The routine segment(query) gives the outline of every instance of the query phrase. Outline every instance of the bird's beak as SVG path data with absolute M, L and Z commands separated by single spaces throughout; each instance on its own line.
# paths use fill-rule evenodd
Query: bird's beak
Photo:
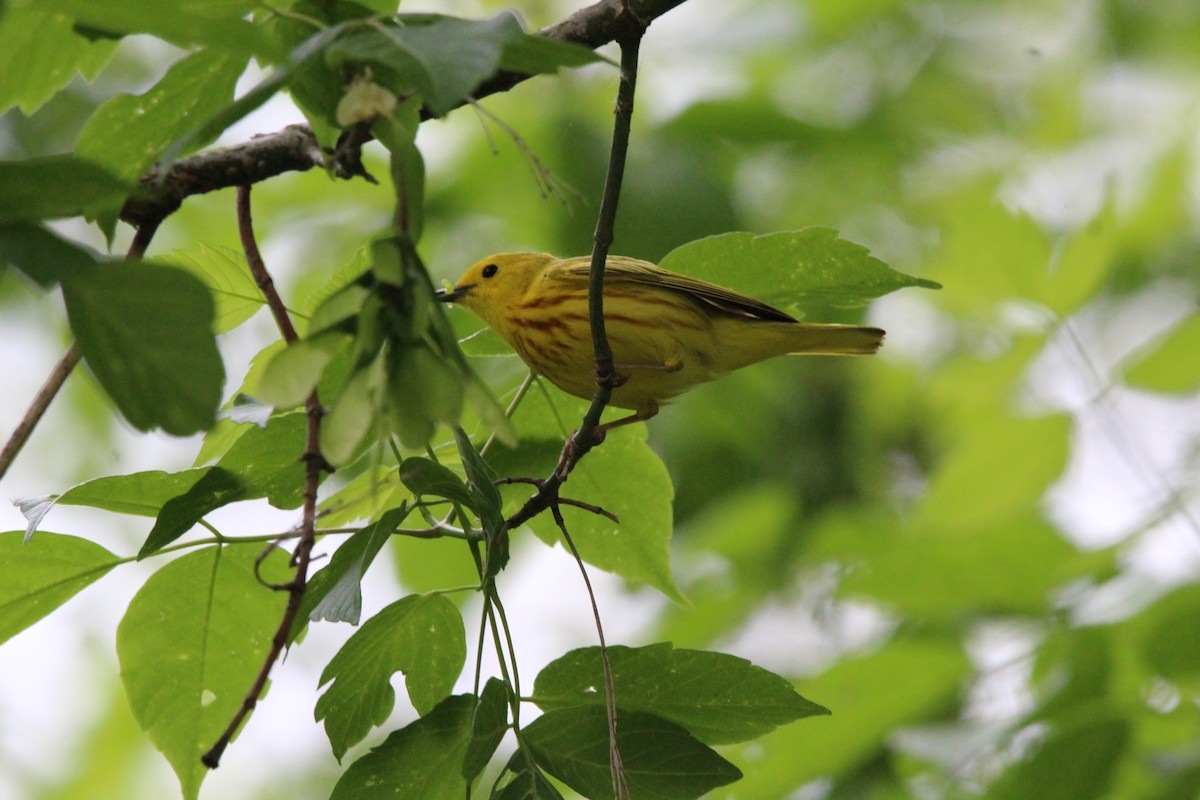
M 435 292 L 435 299 L 441 302 L 454 302 L 466 294 L 473 286 L 473 284 L 461 284 L 449 291 L 442 289 Z

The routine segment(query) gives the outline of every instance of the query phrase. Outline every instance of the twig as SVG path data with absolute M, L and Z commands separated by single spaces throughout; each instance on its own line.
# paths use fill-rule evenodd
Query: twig
M 77 344 L 72 343 L 34 397 L 24 415 L 0 452 L 0 480 L 5 475 L 40 421 L 44 416 L 49 406 L 81 358 Z M 138 227 L 126 255 L 127 260 L 138 259 L 143 256 L 157 229 L 157 223 Z
M 305 464 L 305 480 L 302 516 L 298 542 L 292 558 L 295 568 L 293 579 L 280 588 L 288 591 L 288 601 L 262 667 L 241 705 L 218 740 L 200 759 L 210 769 L 216 769 L 224 751 L 246 718 L 255 707 L 264 690 L 272 667 L 280 657 L 287 643 L 307 586 L 308 570 L 316 537 L 317 493 L 322 471 L 331 469 L 319 449 L 320 421 L 323 413 L 315 388 L 306 401 L 307 428 L 306 447 L 303 457 Z M 296 340 L 296 332 L 262 259 L 255 240 L 250 212 L 250 186 L 241 186 L 238 191 L 237 203 L 239 230 L 247 259 L 256 281 L 261 288 L 285 340 L 290 343 Z
M 585 566 L 569 533 L 558 505 L 553 503 L 550 510 L 580 570 L 592 608 L 598 636 L 605 685 L 606 711 L 609 729 L 610 759 L 610 769 L 613 785 L 614 797 L 618 800 L 627 800 L 630 794 L 616 737 L 617 723 L 615 686 L 600 614 L 592 585 Z

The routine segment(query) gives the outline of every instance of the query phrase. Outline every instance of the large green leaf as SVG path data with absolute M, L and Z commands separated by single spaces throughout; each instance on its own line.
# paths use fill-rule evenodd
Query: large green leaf
M 316 704 L 315 718 L 324 723 L 335 756 L 340 760 L 350 746 L 361 740 L 373 727 L 385 721 L 392 710 L 395 697 L 389 680 L 397 672 L 404 672 L 409 696 L 418 712 L 426 714 L 448 696 L 462 668 L 466 654 L 465 634 L 461 616 L 455 606 L 441 594 L 411 595 L 393 603 L 368 620 L 343 646 L 321 674 L 320 685 L 333 682 Z
M 468 785 L 460 771 L 471 734 L 475 697 L 471 695 L 456 695 L 446 699 L 429 713 L 411 724 L 390 734 L 384 742 L 349 767 L 334 788 L 330 800 L 371 800 L 382 796 L 398 798 L 420 798 L 424 800 L 462 800 Z
M 62 277 L 62 287 L 70 323 L 84 360 L 129 422 L 141 431 L 160 427 L 168 433 L 185 436 L 210 427 L 214 422 L 224 379 L 224 368 L 212 331 L 214 309 L 211 294 L 199 280 L 182 270 L 131 262 L 119 264 L 102 264 Z
M 866 248 L 839 238 L 835 230 L 816 227 L 762 235 L 740 232 L 715 235 L 680 246 L 661 260 L 663 268 L 729 287 L 776 305 L 785 310 L 815 306 L 852 307 L 865 305 L 870 300 L 901 288 L 916 286 L 937 289 L 937 284 L 894 271 L 872 256 Z
M 25 543 L 23 531 L 11 531 L 0 534 L 0 644 L 47 615 L 121 562 L 119 558 L 97 544 L 78 537 L 46 532 Z
M 280 55 L 263 31 L 246 18 L 259 5 L 252 0 L 115 0 L 98 4 L 90 0 L 8 0 L 11 8 L 35 8 L 68 16 L 83 25 L 101 32 L 120 35 L 146 33 L 180 46 L 203 45 L 236 53 L 242 56 L 257 56 L 272 60 Z
M 492 677 L 486 683 L 480 694 L 473 718 L 471 736 L 464 759 L 462 771 L 463 776 L 468 782 L 473 781 L 483 770 L 494 754 L 508 729 L 508 701 L 509 695 L 507 684 L 498 678 Z
M 722 653 L 674 648 L 669 642 L 634 648 L 615 646 L 608 648 L 618 708 L 622 710 L 648 712 L 683 726 L 695 737 L 709 744 L 725 744 L 754 739 L 781 725 L 809 716 L 828 714 L 829 710 L 800 696 L 788 681 L 746 660 Z M 547 665 L 537 677 L 532 700 L 545 710 L 577 705 L 606 703 L 601 655 L 597 646 L 573 650 Z
M 286 593 L 274 591 L 268 583 L 284 583 L 291 577 L 284 551 L 274 550 L 260 562 L 262 544 L 206 548 L 172 561 L 155 573 L 134 597 L 117 630 L 117 648 L 122 678 L 136 721 L 172 765 L 180 781 L 185 799 L 194 800 L 207 770 L 200 756 L 212 746 L 241 704 L 263 662 L 287 600 Z
M 178 250 L 153 261 L 182 269 L 194 275 L 209 288 L 215 303 L 214 332 L 219 334 L 231 330 L 244 322 L 265 306 L 265 301 L 251 274 L 244 255 L 241 251 L 201 242 L 194 250 Z
M 123 181 L 132 183 L 157 161 L 161 153 L 171 142 L 191 129 L 197 120 L 209 117 L 233 101 L 234 88 L 247 63 L 248 56 L 214 49 L 204 49 L 179 60 L 151 89 L 138 96 L 120 95 L 111 98 L 98 108 L 80 133 L 75 148 L 76 155 L 103 167 Z M 196 146 L 207 145 L 207 141 L 195 141 Z
M 62 238 L 41 225 L 24 222 L 0 223 L 0 267 L 12 266 L 20 270 L 42 287 L 47 288 L 56 284 L 63 276 L 83 272 L 92 268 L 99 257 L 94 251 Z
M 698 741 L 680 726 L 649 714 L 637 712 L 620 712 L 617 719 L 617 740 L 631 796 L 640 800 L 690 800 L 741 778 L 741 772 L 718 754 Z M 524 728 L 523 742 L 543 769 L 586 797 L 601 798 L 611 796 L 610 745 L 607 713 L 601 705 L 570 707 L 547 712 Z
M 0 15 L 0 115 L 15 105 L 28 117 L 79 74 L 90 82 L 110 60 L 116 43 L 109 40 L 91 40 L 75 32 L 72 20 L 66 16 L 33 8 L 9 8 Z
M 70 155 L 56 155 L 19 161 L 0 162 L 0 184 L 5 188 L 0 194 L 0 222 L 35 221 L 79 216 L 120 205 L 129 192 L 130 186 L 102 167 Z

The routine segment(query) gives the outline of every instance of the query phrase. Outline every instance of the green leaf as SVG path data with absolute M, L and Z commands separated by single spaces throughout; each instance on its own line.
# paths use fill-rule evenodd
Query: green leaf
M 560 67 L 575 67 L 600 62 L 613 64 L 613 62 L 583 45 L 572 42 L 556 40 L 537 35 L 528 35 L 522 31 L 519 35 L 514 35 L 505 40 L 500 65 L 504 70 L 525 74 L 548 74 L 556 72 Z
M 368 620 L 344 645 L 324 669 L 319 682 L 321 686 L 334 681 L 316 704 L 315 719 L 323 721 L 335 756 L 340 760 L 348 748 L 363 738 L 373 727 L 383 723 L 391 712 L 395 698 L 389 681 L 395 672 L 404 672 L 410 699 L 419 713 L 427 714 L 449 694 L 462 668 L 466 654 L 465 634 L 461 616 L 455 606 L 442 595 L 411 595 L 393 603 Z
M 1154 673 L 1170 680 L 1185 681 L 1195 678 L 1200 672 L 1200 643 L 1194 635 L 1180 635 L 1181 631 L 1188 631 L 1195 623 L 1196 615 L 1200 610 L 1200 586 L 1192 584 L 1176 590 L 1159 600 L 1141 619 L 1140 644 L 1143 657 Z
M 220 400 L 225 370 L 212 333 L 213 300 L 204 284 L 182 270 L 128 262 L 120 264 L 96 264 L 94 268 L 63 276 L 62 287 L 71 326 L 86 363 L 129 422 L 139 430 L 161 429 L 175 435 L 188 435 L 212 426 Z
M 107 169 L 120 180 L 132 184 L 150 168 L 172 141 L 191 130 L 197 120 L 211 116 L 233 101 L 236 82 L 247 66 L 248 55 L 206 48 L 186 56 L 174 64 L 152 88 L 139 96 L 118 95 L 109 99 L 98 108 L 81 131 L 76 142 L 75 155 Z M 197 147 L 207 145 L 209 141 L 195 141 Z
M 172 498 L 187 491 L 206 475 L 206 470 L 195 469 L 174 473 L 152 471 L 96 479 L 73 487 L 57 497 L 39 498 L 37 504 L 22 505 L 22 512 L 29 522 L 26 532 L 26 540 L 31 537 L 50 508 L 58 504 L 86 506 L 128 514 L 152 517 L 158 515 L 163 505 Z
M 406 507 L 388 510 L 380 519 L 355 533 L 337 549 L 329 563 L 313 575 L 307 586 L 290 639 L 294 641 L 309 620 L 344 621 L 357 626 L 360 620 L 362 603 L 361 582 L 367 570 L 394 530 L 410 512 Z
M 519 749 L 512 757 L 507 766 L 510 778 L 491 795 L 491 800 L 563 800 L 562 795 L 544 775 L 527 752 Z
M 0 644 L 49 614 L 84 588 L 104 575 L 122 560 L 97 544 L 74 536 L 45 532 L 27 543 L 23 543 L 24 534 L 20 530 L 0 533 Z
M 563 496 L 578 498 L 617 515 L 621 523 L 578 509 L 563 505 L 562 511 L 570 533 L 584 561 L 630 580 L 651 585 L 676 602 L 685 602 L 670 573 L 669 549 L 672 526 L 673 485 L 660 457 L 647 446 L 645 425 L 631 425 L 611 431 L 602 445 L 593 449 L 572 473 L 562 492 Z M 532 390 L 514 414 L 513 422 L 522 439 L 517 451 L 497 446 L 488 458 L 498 474 L 521 476 L 544 475 L 554 468 L 561 450 L 563 438 L 549 438 L 549 432 L 562 423 L 563 427 L 575 425 L 588 404 L 549 388 L 546 392 Z M 529 527 L 548 544 L 558 541 L 562 536 L 550 515 L 544 513 L 530 522 Z M 529 487 L 515 487 L 505 492 L 507 512 L 511 513 L 528 499 Z
M 139 559 L 157 551 L 188 531 L 205 515 L 216 509 L 237 501 L 266 497 L 273 507 L 288 509 L 298 507 L 302 501 L 305 469 L 301 456 L 305 451 L 307 420 L 303 414 L 290 414 L 273 418 L 266 428 L 251 428 L 240 437 L 225 455 L 185 492 L 174 497 L 162 506 L 155 524 L 139 552 Z
M 690 800 L 741 778 L 741 772 L 718 754 L 695 739 L 679 726 L 649 714 L 637 712 L 620 712 L 617 721 L 617 739 L 631 795 L 640 800 Z M 548 712 L 524 728 L 523 741 L 543 769 L 586 797 L 605 797 L 612 793 L 607 715 L 603 706 L 577 706 Z
M 273 591 L 265 582 L 285 582 L 291 578 L 286 555 L 276 548 L 257 565 L 263 549 L 260 544 L 205 548 L 172 561 L 156 572 L 136 594 L 117 630 L 117 652 L 121 666 L 121 677 L 136 721 L 171 764 L 180 781 L 185 799 L 194 800 L 207 770 L 200 757 L 216 741 L 241 703 L 261 667 L 286 603 L 287 593 Z
M 488 680 L 479 696 L 479 701 L 475 709 L 472 724 L 471 735 L 462 766 L 462 775 L 469 784 L 482 772 L 498 747 L 508 728 L 508 699 L 509 695 L 507 684 L 498 678 L 493 677 Z
M 176 250 L 153 262 L 181 268 L 194 275 L 208 287 L 215 302 L 214 332 L 220 334 L 236 328 L 264 307 L 265 301 L 251 274 L 245 258 L 241 251 L 217 245 L 211 245 L 200 242 L 195 250 L 186 251 Z
M 150 34 L 187 49 L 192 45 L 204 45 L 214 49 L 231 51 L 245 57 L 253 55 L 271 61 L 279 56 L 276 48 L 262 30 L 246 18 L 259 5 L 252 0 L 149 0 L 95 3 L 90 0 L 9 0 L 10 8 L 35 8 L 47 12 L 56 12 L 73 18 L 77 23 L 111 34 Z
M 982 526 L 992 527 L 1004 521 L 1025 516 L 1062 472 L 1067 462 L 1072 422 L 1070 416 L 1060 414 L 1031 419 L 1005 417 L 979 422 L 959 436 L 952 449 L 943 456 L 930 478 L 928 488 L 915 515 L 914 528 L 929 527 L 970 529 Z
M 105 40 L 94 41 L 75 33 L 73 20 L 62 14 L 50 13 L 34 8 L 10 8 L 0 14 L 0 115 L 17 105 L 25 116 L 31 116 L 45 103 L 79 74 L 89 81 L 96 77 L 112 56 L 117 42 Z
M 447 17 L 435 18 L 427 24 L 409 24 L 397 31 L 397 39 L 426 65 L 431 81 L 429 88 L 423 93 L 426 106 L 434 117 L 439 117 L 458 105 L 485 79 L 493 74 L 499 66 L 504 42 L 519 25 L 510 13 L 504 12 L 489 20 L 466 20 Z
M 1035 746 L 1037 751 L 1028 759 L 1011 768 L 986 793 L 987 800 L 1024 800 L 1035 795 L 1040 800 L 1091 800 L 1108 795 L 1119 765 L 1125 763 L 1125 751 L 1132 733 L 1130 722 L 1114 712 L 1099 714 L 1089 714 L 1073 724 L 1053 730 L 1046 740 Z
M 0 161 L 0 183 L 5 189 L 0 195 L 0 222 L 31 221 L 81 216 L 99 209 L 118 207 L 123 203 L 131 187 L 103 168 L 70 155 L 57 155 L 16 161 Z
M 756 738 L 777 727 L 802 718 L 831 713 L 825 708 L 801 697 L 787 680 L 746 660 L 722 653 L 675 648 L 668 642 L 636 648 L 613 646 L 608 649 L 619 710 L 648 712 L 685 727 L 696 738 L 708 744 L 727 744 Z M 543 710 L 590 704 L 602 706 L 606 703 L 601 656 L 598 646 L 574 650 L 547 665 L 536 679 L 533 700 Z
M 736 232 L 707 237 L 678 247 L 661 260 L 663 268 L 729 287 L 787 310 L 814 306 L 855 307 L 864 305 L 872 299 L 905 287 L 939 288 L 936 283 L 895 272 L 870 254 L 866 248 L 839 238 L 835 230 L 815 227 L 762 235 L 744 232 Z
M 352 340 L 348 334 L 332 331 L 328 331 L 290 344 L 271 359 L 262 377 L 258 395 L 261 400 L 280 408 L 291 408 L 304 404 L 308 397 L 317 386 L 326 368 L 339 354 L 344 352 Z
M 473 695 L 457 695 L 444 700 L 428 714 L 409 725 L 390 734 L 384 742 L 349 767 L 334 788 L 330 800 L 369 800 L 383 796 L 427 800 L 462 800 L 468 784 L 461 775 L 461 766 L 470 736 L 475 699 Z
M 361 368 L 350 378 L 332 406 L 330 413 L 324 419 L 320 433 L 320 446 L 324 457 L 335 466 L 344 465 L 352 459 L 378 417 L 379 410 L 384 401 L 383 394 L 386 390 L 385 359 L 380 357 Z
M 319 31 L 302 42 L 291 51 L 282 65 L 275 69 L 252 88 L 232 103 L 226 105 L 201 124 L 196 125 L 173 141 L 171 145 L 164 149 L 161 159 L 162 163 L 171 163 L 183 153 L 195 148 L 198 144 L 215 140 L 221 133 L 262 105 L 285 88 L 301 69 L 314 61 L 328 44 L 342 32 L 343 26 L 337 25 Z M 159 0 L 164 3 L 174 0 Z
M 811 781 L 831 775 L 850 775 L 876 757 L 896 728 L 944 718 L 947 710 L 955 707 L 971 668 L 958 642 L 952 639 L 927 641 L 911 640 L 895 641 L 871 656 L 843 659 L 822 675 L 803 681 L 804 692 L 819 697 L 833 712 L 832 716 L 811 720 L 805 724 L 784 726 L 750 743 L 736 746 L 735 751 L 758 763 L 787 763 L 787 769 L 749 770 L 738 792 L 745 797 L 786 797 Z M 876 687 L 878 691 L 864 691 L 864 687 Z
M 1158 392 L 1175 393 L 1186 393 L 1195 391 L 1200 384 L 1200 313 L 1194 313 L 1185 319 L 1147 351 L 1143 351 L 1129 360 L 1133 363 L 1125 367 L 1125 380 L 1130 385 Z
M 486 530 L 494 534 L 504 522 L 501 512 L 502 500 L 495 483 L 497 475 L 493 468 L 488 464 L 462 428 L 455 426 L 454 433 L 456 445 L 466 473 L 468 484 L 477 499 L 474 507 L 482 516 Z
M 45 289 L 53 286 L 64 276 L 91 269 L 98 259 L 97 253 L 60 237 L 40 225 L 18 222 L 14 223 L 0 223 L 0 266 L 12 266 L 20 270 Z
M 474 511 L 479 503 L 479 499 L 458 475 L 443 465 L 423 457 L 411 457 L 401 463 L 399 477 L 406 487 L 417 497 L 442 497 L 461 504 Z
M 1060 601 L 1055 592 L 1068 582 L 1095 573 L 1103 559 L 1112 560 L 1109 552 L 1082 554 L 1036 512 L 1033 504 L 1022 515 L 993 521 L 986 517 L 964 525 L 899 524 L 872 514 L 830 514 L 812 527 L 806 551 L 814 562 L 834 559 L 849 568 L 839 587 L 840 595 L 854 597 L 867 596 L 896 610 L 928 620 L 961 620 L 980 613 L 999 615 L 1038 615 L 1050 613 Z M 937 576 L 935 580 L 913 581 L 913 575 Z M 986 484 L 975 490 L 977 496 L 987 491 Z

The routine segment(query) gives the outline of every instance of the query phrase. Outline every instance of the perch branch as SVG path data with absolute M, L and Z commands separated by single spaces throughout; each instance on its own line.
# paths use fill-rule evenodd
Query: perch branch
M 297 545 L 292 558 L 296 570 L 292 580 L 280 588 L 288 592 L 288 601 L 262 667 L 241 705 L 218 740 L 200 759 L 210 769 L 217 769 L 222 754 L 242 724 L 255 707 L 265 688 L 272 667 L 277 662 L 286 646 L 307 587 L 308 570 L 316 537 L 317 493 L 322 471 L 330 468 L 319 449 L 320 421 L 323 413 L 315 388 L 306 401 L 307 431 L 304 459 L 305 467 L 302 519 Z M 237 195 L 237 209 L 240 235 L 249 266 L 268 303 L 286 342 L 290 345 L 299 338 L 258 249 L 254 235 L 250 210 L 250 186 L 240 186 Z
M 160 222 L 179 208 L 187 197 L 232 187 L 257 183 L 288 172 L 303 171 L 330 163 L 330 155 L 323 152 L 312 130 L 307 125 L 291 125 L 278 132 L 256 137 L 241 145 L 205 152 L 179 160 L 164 170 L 155 167 L 141 179 L 138 194 L 127 201 L 120 214 L 122 220 L 136 226 Z M 593 49 L 617 39 L 629 28 L 631 14 L 623 12 L 624 0 L 601 0 L 540 31 L 539 35 L 557 41 L 576 43 Z M 687 0 L 627 0 L 633 16 L 645 25 Z M 471 95 L 475 99 L 506 91 L 531 77 L 526 74 L 500 71 L 485 81 Z M 364 141 L 360 137 L 334 154 L 332 159 L 337 177 L 362 176 L 361 164 L 356 164 L 358 148 Z

